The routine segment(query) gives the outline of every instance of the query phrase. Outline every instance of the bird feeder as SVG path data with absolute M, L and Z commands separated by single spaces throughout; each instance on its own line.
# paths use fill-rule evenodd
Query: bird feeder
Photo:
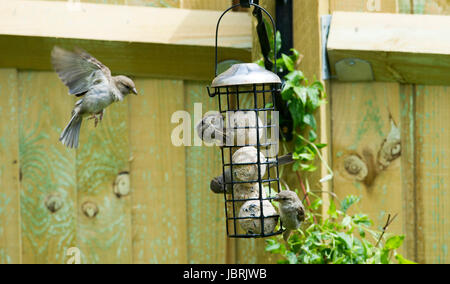
M 224 15 L 229 11 L 239 6 L 260 9 L 269 17 L 275 30 L 274 20 L 266 10 L 252 1 L 242 1 L 224 12 L 217 23 L 215 53 L 215 78 L 208 90 L 209 96 L 218 98 L 219 111 L 226 119 L 228 138 L 220 146 L 222 158 L 223 180 L 223 188 L 225 203 L 226 229 L 229 238 L 261 238 L 282 234 L 282 225 L 278 226 L 279 216 L 272 204 L 273 196 L 280 191 L 278 155 L 268 155 L 269 147 L 278 147 L 278 139 L 273 142 L 275 137 L 269 138 L 267 134 L 276 132 L 278 138 L 278 126 L 273 123 L 273 114 L 276 110 L 275 105 L 275 97 L 280 95 L 282 81 L 276 74 L 256 64 L 250 63 L 234 65 L 218 76 L 217 44 L 219 25 Z M 236 122 L 236 117 L 240 120 L 243 116 L 248 118 L 247 124 Z M 274 70 L 276 70 L 276 60 L 274 60 Z M 274 44 L 276 47 L 276 39 L 274 35 Z M 225 189 L 231 187 L 231 192 Z M 232 139 L 228 136 L 237 136 Z

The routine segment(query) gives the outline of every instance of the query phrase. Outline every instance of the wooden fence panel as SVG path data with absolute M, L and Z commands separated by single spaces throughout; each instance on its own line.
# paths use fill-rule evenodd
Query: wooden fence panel
M 446 218 L 450 213 L 449 205 L 450 201 L 449 191 L 450 180 L 449 169 L 450 137 L 446 122 L 449 122 L 450 88 L 442 86 L 428 86 L 420 85 L 413 88 L 412 95 L 415 99 L 415 113 L 416 177 L 415 193 L 416 213 L 416 260 L 422 263 L 448 263 L 450 259 L 448 248 L 450 237 L 448 233 L 450 229 L 450 224 Z M 401 12 L 420 14 L 450 15 L 450 2 L 446 0 L 415 0 L 409 1 L 409 12 L 406 8 Z M 403 0 L 399 2 L 404 7 L 408 5 Z
M 19 142 L 21 179 L 21 194 L 20 198 L 22 222 L 22 253 L 23 263 L 65 263 L 67 248 L 76 246 L 76 181 L 75 152 L 64 147 L 58 140 L 60 134 L 66 123 L 62 118 L 69 118 L 74 101 L 73 97 L 67 95 L 67 90 L 54 73 L 50 72 L 27 72 L 19 72 Z
M 438 86 L 418 86 L 416 96 L 416 131 L 417 159 L 416 163 L 417 171 L 417 206 L 419 211 L 418 222 L 418 259 L 425 263 L 448 263 L 450 259 L 448 248 L 450 240 L 449 232 L 450 226 L 447 216 L 450 216 L 450 199 L 448 194 L 450 189 L 450 137 L 447 124 L 450 120 L 450 114 L 448 110 L 450 105 L 450 88 Z
M 403 228 L 404 219 L 409 217 L 402 214 L 402 197 L 401 152 L 402 148 L 400 143 L 401 135 L 400 104 L 399 83 L 343 83 L 332 81 L 330 94 L 332 130 L 332 140 L 333 166 L 336 175 L 333 184 L 334 191 L 340 199 L 350 194 L 363 197 L 359 207 L 353 210 L 361 210 L 368 214 L 374 221 L 376 226 L 381 229 L 387 218 L 387 214 L 399 214 L 396 220 L 389 228 L 389 232 L 399 234 L 404 233 Z M 355 0 L 344 1 L 330 0 L 330 12 L 339 11 L 379 12 L 394 13 L 398 10 L 394 1 L 377 1 Z M 380 153 L 386 152 L 392 144 L 393 154 L 381 159 Z
M 223 11 L 231 6 L 232 2 L 231 0 L 217 0 L 213 1 L 209 0 L 180 0 L 180 8 L 189 9 L 211 10 L 216 10 Z
M 209 189 L 211 179 L 216 176 L 222 173 L 220 151 L 218 147 L 195 146 L 186 148 L 186 184 L 188 231 L 188 259 L 190 263 L 202 264 L 207 263 L 225 263 L 226 245 L 226 233 L 223 195 L 215 195 Z M 192 126 L 196 125 L 194 114 L 194 104 L 201 104 L 202 108 L 202 115 L 209 111 L 218 111 L 217 98 L 210 98 L 206 91 L 206 86 L 211 82 L 201 82 L 187 81 L 185 84 L 185 110 L 191 114 L 191 121 Z M 192 144 L 196 135 L 195 129 L 191 135 Z
M 105 4 L 103 3 L 110 4 L 120 5 L 137 6 L 161 7 L 180 8 L 180 0 L 46 0 L 49 1 L 63 1 L 68 2 L 68 5 L 73 5 L 74 8 L 77 3 L 92 3 Z M 41 0 L 32 0 L 35 1 L 43 1 Z
M 20 195 L 19 166 L 19 132 L 18 128 L 19 124 L 18 118 L 19 106 L 17 71 L 13 69 L 0 69 L 0 168 L 0 264 L 4 264 L 19 263 L 21 258 L 20 225 L 20 206 L 19 199 Z
M 171 122 L 172 113 L 184 109 L 184 86 L 182 81 L 171 80 L 139 79 L 135 82 L 138 87 L 139 96 L 130 98 L 129 109 L 130 118 L 131 176 L 131 185 L 133 189 L 133 255 L 134 263 L 187 263 L 187 226 L 186 205 L 186 173 L 185 148 L 172 146 L 171 133 L 174 126 Z
M 95 129 L 93 120 L 83 120 L 80 138 L 80 146 L 77 152 L 78 225 L 78 242 L 82 255 L 82 262 L 87 263 L 130 263 L 132 258 L 131 237 L 131 201 L 128 195 L 122 197 L 115 194 L 113 188 L 119 186 L 120 179 L 128 177 L 129 167 L 128 108 L 128 97 L 121 102 L 115 103 L 105 110 L 103 121 Z M 97 215 L 94 210 L 98 210 Z
M 401 163 L 397 157 L 381 170 L 382 165 L 379 157 L 389 135 L 399 135 L 395 148 L 400 145 L 400 110 L 399 83 L 342 83 L 332 82 L 332 125 L 333 140 L 332 145 L 334 157 L 333 163 L 336 176 L 334 180 L 334 191 L 340 199 L 350 194 L 362 197 L 362 201 L 356 211 L 362 210 L 372 218 L 377 226 L 382 227 L 386 221 L 387 214 L 400 214 L 389 229 L 391 233 L 402 234 L 402 223 L 405 217 L 402 213 L 402 192 Z

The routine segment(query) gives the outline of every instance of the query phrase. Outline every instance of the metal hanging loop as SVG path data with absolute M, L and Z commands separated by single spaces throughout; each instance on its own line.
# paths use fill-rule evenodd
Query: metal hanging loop
M 259 9 L 265 13 L 269 18 L 271 21 L 273 29 L 273 35 L 274 41 L 273 52 L 274 62 L 273 60 L 274 67 L 272 71 L 277 74 L 276 52 L 277 41 L 276 38 L 276 27 L 275 22 L 273 18 L 268 11 L 261 6 L 257 4 L 253 3 L 253 1 L 242 1 L 238 4 L 236 4 L 232 6 L 223 12 L 219 19 L 216 27 L 215 44 L 215 77 L 217 77 L 218 73 L 218 34 L 219 28 L 221 21 L 225 14 L 237 7 L 246 7 L 247 5 L 254 6 L 254 7 Z M 241 2 L 247 2 L 245 4 L 243 3 Z

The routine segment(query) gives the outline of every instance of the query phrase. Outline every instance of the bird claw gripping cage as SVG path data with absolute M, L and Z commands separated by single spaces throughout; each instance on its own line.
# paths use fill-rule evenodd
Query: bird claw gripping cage
M 219 113 L 226 117 L 226 130 L 221 147 L 223 178 L 223 189 L 225 201 L 226 229 L 229 238 L 262 238 L 282 234 L 282 225 L 278 223 L 279 217 L 272 203 L 273 198 L 280 189 L 278 150 L 278 116 L 275 107 L 275 97 L 281 94 L 281 79 L 274 73 L 252 63 L 234 65 L 218 76 L 217 71 L 218 62 L 217 57 L 217 42 L 219 26 L 224 15 L 229 11 L 238 6 L 249 7 L 253 6 L 257 9 L 261 9 L 270 19 L 275 32 L 275 22 L 266 10 L 252 1 L 242 1 L 224 12 L 217 23 L 215 53 L 215 78 L 208 90 L 209 96 L 218 98 Z M 245 124 L 240 123 L 240 119 L 247 119 Z M 274 70 L 276 70 L 276 60 L 274 60 Z M 276 47 L 276 35 L 273 43 Z

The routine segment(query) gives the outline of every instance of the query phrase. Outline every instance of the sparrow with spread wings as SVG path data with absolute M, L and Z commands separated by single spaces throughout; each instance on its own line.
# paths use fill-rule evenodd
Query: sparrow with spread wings
M 51 59 L 53 67 L 61 80 L 69 89 L 69 94 L 82 98 L 76 103 L 72 113 L 70 121 L 63 131 L 59 140 L 67 147 L 74 148 L 78 148 L 80 130 L 83 118 L 95 119 L 95 126 L 102 120 L 105 108 L 115 102 L 122 101 L 126 95 L 133 93 L 137 96 L 137 91 L 134 82 L 129 78 L 125 76 L 112 76 L 108 67 L 86 52 L 76 47 L 74 52 L 64 50 L 58 47 L 54 47 L 51 54 Z

